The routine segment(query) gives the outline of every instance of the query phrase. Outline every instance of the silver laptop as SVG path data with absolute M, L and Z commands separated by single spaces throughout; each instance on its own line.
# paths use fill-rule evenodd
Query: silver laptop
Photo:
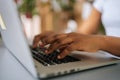
M 119 62 L 120 60 L 108 56 L 101 51 L 97 53 L 91 53 L 75 51 L 71 53 L 72 54 L 68 56 L 64 59 L 59 61 L 60 60 L 52 60 L 53 57 L 49 60 L 42 57 L 42 58 L 39 56 L 45 56 L 49 57 L 48 55 L 44 55 L 44 51 L 38 49 L 34 50 L 31 50 L 28 44 L 25 36 L 23 31 L 23 27 L 19 18 L 18 11 L 17 13 L 17 8 L 15 3 L 14 0 L 0 0 L 0 28 L 3 41 L 6 47 L 10 52 L 22 65 L 26 70 L 36 78 L 46 78 L 50 77 L 63 75 L 66 74 L 72 73 L 83 70 L 90 69 L 103 66 L 114 64 Z M 55 52 L 52 53 L 60 53 L 57 51 Z

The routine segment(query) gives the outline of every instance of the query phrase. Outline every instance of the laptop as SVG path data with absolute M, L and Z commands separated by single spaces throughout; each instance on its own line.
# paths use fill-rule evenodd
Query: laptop
M 20 62 L 20 63 L 31 75 L 32 76 L 36 78 L 46 78 L 63 75 L 80 71 L 84 70 L 91 69 L 103 66 L 114 64 L 118 63 L 120 60 L 106 55 L 103 51 L 100 51 L 96 53 L 91 53 L 76 51 L 73 52 L 69 55 L 63 59 L 61 60 L 54 59 L 52 58 L 56 56 L 55 55 L 59 54 L 59 51 L 56 50 L 56 51 L 51 54 L 53 55 L 45 55 L 44 53 L 44 49 L 39 48 L 35 49 L 31 49 L 28 44 L 26 37 L 25 37 L 22 24 L 18 14 L 17 7 L 14 1 L 15 0 L 0 0 L 0 28 L 1 34 L 4 44 L 10 53 L 14 56 L 16 60 Z M 48 57 L 50 56 L 53 56 L 49 58 Z M 42 55 L 42 59 L 41 57 Z

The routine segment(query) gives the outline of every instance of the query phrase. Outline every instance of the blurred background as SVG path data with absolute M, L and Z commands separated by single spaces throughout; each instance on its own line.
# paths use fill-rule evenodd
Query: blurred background
M 76 29 L 80 27 L 82 21 L 86 19 L 89 15 L 92 9 L 92 3 L 95 1 L 93 0 L 15 0 L 16 3 L 18 8 L 21 20 L 23 24 L 25 33 L 27 38 L 28 38 L 29 44 L 32 44 L 33 39 L 35 35 L 42 33 L 40 32 L 49 31 L 62 32 L 68 33 L 71 32 L 75 32 L 78 30 Z M 101 34 L 104 34 L 104 29 L 101 23 L 100 31 L 97 33 Z

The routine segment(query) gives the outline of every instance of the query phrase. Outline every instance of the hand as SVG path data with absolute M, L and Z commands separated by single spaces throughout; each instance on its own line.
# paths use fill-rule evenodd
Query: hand
M 94 36 L 90 35 L 85 35 L 77 33 L 70 33 L 68 34 L 58 34 L 51 37 L 46 37 L 48 38 L 44 39 L 46 41 L 47 45 L 48 43 L 51 44 L 49 48 L 48 49 L 47 54 L 51 53 L 52 52 L 57 49 L 60 49 L 61 52 L 59 56 L 58 54 L 58 56 L 59 59 L 63 58 L 71 52 L 75 50 L 84 51 L 91 52 L 95 52 L 99 50 L 100 48 L 101 50 L 101 45 L 99 37 Z
M 49 31 L 47 31 L 45 32 L 35 36 L 33 42 L 33 46 L 31 47 L 35 48 L 39 46 L 38 45 L 42 46 L 41 45 L 43 46 L 47 43 L 45 43 L 47 39 L 45 38 L 50 38 L 55 35 L 55 32 Z

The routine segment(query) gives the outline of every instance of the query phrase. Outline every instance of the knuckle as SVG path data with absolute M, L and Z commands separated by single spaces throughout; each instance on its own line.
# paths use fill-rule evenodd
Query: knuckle
M 66 50 L 68 51 L 72 51 L 73 48 L 70 46 L 68 46 Z
M 56 48 L 56 46 L 57 45 L 53 44 L 51 46 L 50 44 L 49 50 L 52 50 Z
M 46 39 L 45 42 L 48 43 L 51 41 L 48 39 Z
M 68 34 L 68 36 L 72 36 L 76 34 L 75 32 L 72 32 Z
M 63 44 L 64 42 L 60 39 L 56 42 L 59 44 Z
M 59 34 L 56 34 L 54 37 L 57 39 L 59 39 Z

